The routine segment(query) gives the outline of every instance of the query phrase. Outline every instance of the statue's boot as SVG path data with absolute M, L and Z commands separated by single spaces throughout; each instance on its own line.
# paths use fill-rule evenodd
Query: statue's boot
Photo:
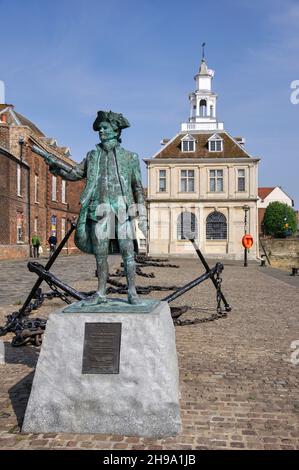
M 98 289 L 95 294 L 86 300 L 85 299 L 82 303 L 83 306 L 87 306 L 96 305 L 107 302 L 106 293 L 106 286 L 108 275 L 108 266 L 107 257 L 103 258 L 97 257 L 96 260 L 97 265 L 98 281 Z
M 101 292 L 97 291 L 97 292 L 87 299 L 83 301 L 80 302 L 82 302 L 81 305 L 84 306 L 89 306 L 96 305 L 104 303 L 108 302 L 107 301 L 106 295 L 103 295 Z
M 133 257 L 128 257 L 124 259 L 124 268 L 127 280 L 128 288 L 128 302 L 135 305 L 140 304 L 142 303 L 142 299 L 140 299 L 137 293 L 135 283 L 136 270 L 135 261 Z

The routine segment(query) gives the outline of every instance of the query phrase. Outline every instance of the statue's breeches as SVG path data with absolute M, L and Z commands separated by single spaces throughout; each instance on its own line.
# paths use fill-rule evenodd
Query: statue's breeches
M 128 219 L 123 222 L 119 221 L 113 211 L 111 211 L 96 221 L 92 220 L 91 223 L 91 238 L 93 246 L 93 250 L 96 257 L 104 257 L 112 253 L 120 252 L 123 257 L 134 257 L 134 245 L 135 233 L 133 224 L 134 222 Z

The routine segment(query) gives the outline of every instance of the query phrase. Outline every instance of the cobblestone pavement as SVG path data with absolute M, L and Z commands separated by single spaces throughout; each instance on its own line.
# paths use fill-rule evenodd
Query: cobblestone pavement
M 14 261 L 0 261 L 0 306 L 5 305 L 9 302 L 13 304 L 21 303 L 26 297 L 37 278 L 37 275 L 28 271 L 27 266 L 27 260 L 16 260 Z M 95 272 L 95 263 L 94 256 L 86 255 L 72 255 L 68 256 L 59 256 L 51 269 L 53 273 L 70 285 L 79 280 L 91 279 Z M 48 260 L 45 256 L 38 259 L 29 259 L 32 261 L 37 261 L 45 266 Z M 111 255 L 110 260 L 111 267 L 118 261 L 118 257 Z M 44 290 L 49 292 L 49 289 Z
M 177 437 L 158 439 L 105 435 L 53 434 L 21 434 L 20 429 L 29 395 L 39 349 L 30 347 L 11 348 L 9 342 L 11 335 L 4 336 L 6 364 L 0 365 L 0 449 L 238 449 L 299 449 L 299 365 L 291 364 L 291 342 L 299 339 L 299 283 L 282 274 L 278 280 L 269 269 L 252 264 L 245 268 L 239 263 L 226 263 L 223 278 L 224 293 L 234 309 L 225 319 L 175 328 L 180 372 L 182 431 Z M 156 273 L 155 279 L 137 278 L 139 285 L 155 284 L 160 285 L 181 284 L 199 275 L 202 271 L 196 259 L 176 260 L 171 261 L 180 265 L 180 269 L 146 267 L 143 271 Z M 188 305 L 202 310 L 190 310 L 184 317 L 208 317 L 215 306 L 215 290 L 208 280 L 177 300 L 176 305 Z M 75 264 L 67 281 L 74 281 L 77 288 L 89 290 L 95 287 L 94 266 L 88 271 L 83 256 L 73 257 Z M 46 302 L 34 315 L 44 316 L 62 304 L 59 300 Z M 4 314 L 9 312 L 9 307 L 2 305 L 0 309 L 0 324 L 4 323 Z M 166 292 L 151 293 L 152 297 L 162 298 Z M 13 273 L 13 263 L 7 263 L 7 272 Z M 69 264 L 69 258 L 66 263 L 62 259 L 61 272 Z M 2 289 L 2 300 L 8 294 Z

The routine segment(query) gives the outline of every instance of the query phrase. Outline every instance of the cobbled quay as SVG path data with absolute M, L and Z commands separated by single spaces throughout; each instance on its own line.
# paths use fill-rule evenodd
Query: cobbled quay
M 155 439 L 109 435 L 65 434 L 60 433 L 42 434 L 22 434 L 20 430 L 40 349 L 30 346 L 15 348 L 10 347 L 11 333 L 1 338 L 5 348 L 5 363 L 0 365 L 0 449 L 223 449 L 299 449 L 299 355 L 290 347 L 293 341 L 299 341 L 299 277 L 290 277 L 287 272 L 261 267 L 252 262 L 246 269 L 241 263 L 226 262 L 223 274 L 223 290 L 233 309 L 226 318 L 193 325 L 176 327 L 176 337 L 180 374 L 182 432 L 174 438 Z M 36 278 L 34 274 L 28 273 L 24 261 L 0 262 L 0 325 L 4 324 L 6 314 L 18 309 Z M 59 258 L 52 272 L 78 289 L 90 290 L 96 287 L 94 275 L 95 265 L 92 257 L 81 255 Z M 165 286 L 175 284 L 179 286 L 199 275 L 203 270 L 196 259 L 171 259 L 181 268 L 141 268 L 146 273 L 154 272 L 156 277 L 152 279 L 137 277 L 138 285 L 156 284 Z M 183 318 L 208 317 L 215 311 L 215 290 L 209 280 L 176 300 L 175 305 L 187 305 L 193 307 Z M 62 305 L 62 301 L 55 299 L 44 303 L 40 309 L 34 312 L 34 316 L 44 317 Z M 119 257 L 111 257 L 111 273 L 119 266 Z M 153 292 L 150 297 L 163 298 L 167 292 Z

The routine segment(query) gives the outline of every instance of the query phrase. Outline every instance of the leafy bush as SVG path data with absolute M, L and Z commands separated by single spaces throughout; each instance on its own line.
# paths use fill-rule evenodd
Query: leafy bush
M 291 207 L 286 204 L 278 202 L 271 202 L 266 209 L 263 221 L 264 226 L 266 234 L 271 235 L 274 237 L 281 238 L 294 234 L 297 230 L 297 226 L 296 213 Z

